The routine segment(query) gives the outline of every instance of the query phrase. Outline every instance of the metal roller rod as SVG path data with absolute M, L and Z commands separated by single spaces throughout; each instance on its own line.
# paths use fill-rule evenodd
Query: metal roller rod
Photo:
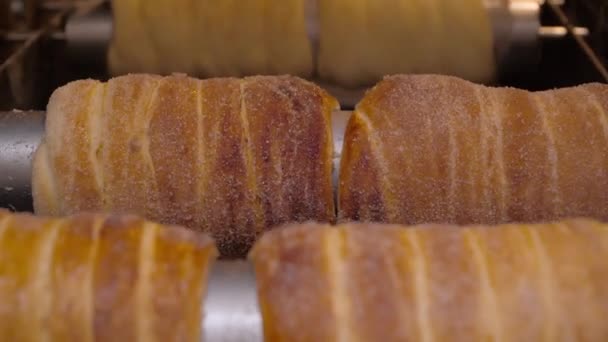
M 77 65 L 89 67 L 99 67 L 99 69 L 105 69 L 107 52 L 113 32 L 113 23 L 111 10 L 109 6 L 109 2 L 103 2 L 100 6 L 80 12 L 75 13 L 66 21 L 65 30 L 65 35 L 67 54 L 71 62 Z
M 44 128 L 44 111 L 11 111 L 9 112 L 0 112 L 0 207 L 8 208 L 19 211 L 32 211 L 31 185 L 31 164 L 34 152 L 43 136 Z M 338 174 L 344 134 L 350 111 L 335 111 L 332 116 L 332 122 L 334 146 L 333 162 L 334 166 L 333 175 L 333 187 L 337 189 Z
M 31 180 L 31 162 L 35 151 L 41 139 L 44 129 L 44 112 L 31 112 L 13 111 L 9 112 L 0 112 L 0 207 L 5 207 L 13 210 L 32 211 Z
M 212 266 L 209 278 L 207 295 L 203 307 L 204 314 L 202 323 L 203 339 L 207 342 L 239 342 L 243 341 L 254 342 L 263 341 L 263 330 L 261 314 L 258 305 L 255 278 L 252 265 L 247 261 L 218 261 Z

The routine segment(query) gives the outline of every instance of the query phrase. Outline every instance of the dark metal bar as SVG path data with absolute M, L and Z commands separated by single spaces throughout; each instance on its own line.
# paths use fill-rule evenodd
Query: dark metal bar
M 44 129 L 44 112 L 31 112 L 12 111 L 8 112 L 0 112 L 0 206 L 14 210 L 25 211 L 32 211 L 31 181 L 31 162 L 35 151 L 41 139 Z

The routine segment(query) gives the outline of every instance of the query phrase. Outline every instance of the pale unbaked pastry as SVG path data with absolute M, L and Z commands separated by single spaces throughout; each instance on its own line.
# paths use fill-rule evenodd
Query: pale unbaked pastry
M 108 211 L 138 214 L 161 223 L 177 224 L 209 233 L 216 239 L 221 253 L 226 256 L 244 255 L 256 237 L 265 230 L 285 222 L 312 220 L 331 222 L 335 220 L 332 181 L 333 145 L 330 114 L 337 106 L 335 99 L 313 84 L 294 77 L 260 77 L 199 80 L 181 75 L 165 77 L 146 75 L 130 75 L 112 79 L 105 83 L 89 80 L 73 82 L 55 91 L 48 104 L 45 137 L 35 155 L 33 167 L 33 194 L 35 211 L 39 214 L 62 215 L 86 211 Z
M 257 74 L 289 74 L 309 77 L 313 72 L 311 45 L 308 39 L 305 22 L 305 0 L 288 0 L 284 1 L 256 0 L 241 1 L 229 0 L 184 0 L 168 1 L 120 0 L 113 1 L 114 33 L 109 54 L 109 70 L 114 75 L 130 72 L 144 72 L 168 74 L 174 72 L 185 72 L 189 74 L 207 77 L 214 76 L 237 76 Z
M 318 63 L 318 71 L 321 78 L 347 86 L 371 85 L 386 75 L 396 74 L 431 73 L 454 75 L 477 82 L 489 82 L 495 75 L 495 62 L 493 44 L 493 34 L 489 16 L 481 0 L 317 0 L 319 4 L 320 28 L 320 41 Z
M 321 79 L 349 87 L 372 85 L 385 75 L 399 73 L 439 73 L 455 75 L 477 82 L 487 82 L 493 78 L 495 69 L 491 23 L 481 0 L 452 1 L 448 0 L 260 0 L 241 1 L 189 0 L 165 1 L 122 0 L 113 2 L 114 22 L 114 34 L 109 53 L 109 69 L 115 75 L 131 72 L 169 73 L 180 72 L 206 77 L 215 76 L 239 76 L 257 74 L 289 74 L 307 77 L 316 73 Z
M 179 227 L 163 226 L 128 216 L 113 216 L 85 214 L 61 219 L 37 217 L 21 214 L 12 214 L 0 208 L 0 341 L 201 341 L 201 304 L 206 293 L 208 269 L 217 252 L 211 238 Z
M 372 89 L 358 105 L 347 126 L 340 170 L 339 219 L 408 224 L 436 222 L 468 224 L 473 223 L 540 222 L 562 218 L 584 216 L 608 221 L 608 85 L 594 84 L 535 93 L 517 89 L 484 87 L 454 77 L 426 75 L 387 77 Z
M 410 227 L 364 224 L 349 224 L 336 227 L 309 224 L 270 231 L 255 244 L 251 255 L 254 260 L 259 302 L 263 318 L 265 341 L 361 341 L 608 341 L 608 261 L 608 225 L 586 220 L 572 220 L 553 224 L 462 227 L 434 225 Z

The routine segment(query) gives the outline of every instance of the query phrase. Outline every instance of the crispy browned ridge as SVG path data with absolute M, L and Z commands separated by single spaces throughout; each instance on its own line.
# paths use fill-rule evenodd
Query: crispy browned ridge
M 208 236 L 175 226 L 163 226 L 131 216 L 115 216 L 83 214 L 61 219 L 37 217 L 24 214 L 12 214 L 0 208 L 0 341 L 201 341 L 201 303 L 206 291 L 208 270 L 217 253 L 212 240 Z
M 49 101 L 47 112 L 46 136 L 35 155 L 33 177 L 34 208 L 38 214 L 63 215 L 86 211 L 107 211 L 138 214 L 161 223 L 181 225 L 211 234 L 216 240 L 222 255 L 231 256 L 245 255 L 255 238 L 265 230 L 280 223 L 313 220 L 333 223 L 335 216 L 331 179 L 333 146 L 330 116 L 338 103 L 315 84 L 290 76 L 209 79 L 200 80 L 180 75 L 165 77 L 146 75 L 130 75 L 111 79 L 106 83 L 90 80 L 76 81 L 56 90 Z
M 490 88 L 447 76 L 389 76 L 372 89 L 358 105 L 348 124 L 341 164 L 339 194 L 339 219 L 406 224 L 429 223 L 489 224 L 515 222 L 542 222 L 570 217 L 590 217 L 608 221 L 608 85 L 596 84 L 539 92 L 531 92 L 509 88 Z
M 569 220 L 558 223 L 538 225 L 504 225 L 495 227 L 431 225 L 410 227 L 368 224 L 347 224 L 334 227 L 327 225 L 308 224 L 278 229 L 268 233 L 257 242 L 251 253 L 254 262 L 266 341 L 528 341 L 608 341 L 608 325 L 604 322 L 608 314 L 608 225 L 589 220 Z

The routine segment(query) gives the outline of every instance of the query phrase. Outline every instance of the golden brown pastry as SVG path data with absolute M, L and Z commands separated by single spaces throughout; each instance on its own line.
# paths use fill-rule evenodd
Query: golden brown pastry
M 0 341 L 201 341 L 201 304 L 205 294 L 209 266 L 216 253 L 212 240 L 206 236 L 179 227 L 159 225 L 130 216 L 111 216 L 84 214 L 62 219 L 42 218 L 0 210 Z
M 319 5 L 320 39 L 318 62 L 318 71 L 321 78 L 346 86 L 369 86 L 380 80 L 383 76 L 392 74 L 433 73 L 454 75 L 478 82 L 488 82 L 493 78 L 495 70 L 495 61 L 493 49 L 493 34 L 489 16 L 481 0 L 317 0 Z
M 112 2 L 115 28 L 109 54 L 109 70 L 114 75 L 135 72 L 143 72 L 169 74 L 173 72 L 181 72 L 205 77 L 216 76 L 239 76 L 257 74 L 290 74 L 310 77 L 313 70 L 313 58 L 306 28 L 306 0 L 271 1 L 263 0 L 233 1 L 201 0 L 150 1 L 138 0 L 119 0 Z
M 510 88 L 489 88 L 451 77 L 425 75 L 387 77 L 370 91 L 358 105 L 348 124 L 341 161 L 339 195 L 339 217 L 344 220 L 376 221 L 390 223 L 409 224 L 434 222 L 467 224 L 472 223 L 541 222 L 570 217 L 590 217 L 608 221 L 608 85 L 589 84 L 576 87 L 534 93 Z
M 368 224 L 341 225 L 337 227 L 309 224 L 272 231 L 259 240 L 252 250 L 266 341 L 505 341 L 608 341 L 608 327 L 605 323 L 608 308 L 608 225 L 586 220 L 572 220 L 554 224 L 538 225 L 508 225 L 493 227 L 463 227 L 432 225 L 409 228 Z
M 331 178 L 333 146 L 329 116 L 338 103 L 315 85 L 294 77 L 261 77 L 200 80 L 180 75 L 165 77 L 146 75 L 131 75 L 111 79 L 107 84 L 91 80 L 76 81 L 56 90 L 48 104 L 45 137 L 34 158 L 33 175 L 34 210 L 40 214 L 61 215 L 87 211 L 108 211 L 138 214 L 158 222 L 181 225 L 211 233 L 218 243 L 222 255 L 237 256 L 245 254 L 255 238 L 266 229 L 285 222 L 312 220 L 331 222 L 335 217 Z

